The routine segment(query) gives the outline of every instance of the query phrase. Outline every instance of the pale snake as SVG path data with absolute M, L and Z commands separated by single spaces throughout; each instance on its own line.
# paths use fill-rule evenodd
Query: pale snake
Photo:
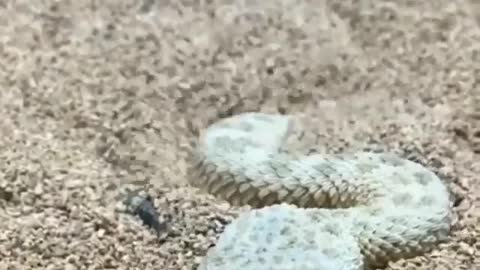
M 314 154 L 308 155 L 296 155 L 283 151 L 286 136 L 293 130 L 291 116 L 261 113 L 244 113 L 220 121 L 208 127 L 202 135 L 193 157 L 189 180 L 191 184 L 235 205 L 251 205 L 254 209 L 242 214 L 224 229 L 216 245 L 208 251 L 197 270 L 361 270 L 387 266 L 388 262 L 415 256 L 431 250 L 448 237 L 452 215 L 448 189 L 435 174 L 421 165 L 394 155 L 365 152 L 339 155 Z

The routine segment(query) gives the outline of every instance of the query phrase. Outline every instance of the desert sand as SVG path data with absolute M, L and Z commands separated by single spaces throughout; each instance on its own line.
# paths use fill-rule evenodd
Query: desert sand
M 332 153 L 347 151 L 388 151 L 423 164 L 440 176 L 450 188 L 457 217 L 449 240 L 430 253 L 406 260 L 392 262 L 387 269 L 480 269 L 480 14 L 478 4 L 465 1 L 308 1 L 304 0 L 246 1 L 177 1 L 161 0 L 43 1 L 7 0 L 0 3 L 0 99 L 0 269 L 194 269 L 225 227 L 243 210 L 200 192 L 187 184 L 187 159 L 199 133 L 215 120 L 246 111 L 278 112 L 301 118 L 308 123 L 304 138 L 305 150 Z M 160 239 L 136 217 L 117 211 L 126 189 L 141 189 L 150 194 L 168 230 Z

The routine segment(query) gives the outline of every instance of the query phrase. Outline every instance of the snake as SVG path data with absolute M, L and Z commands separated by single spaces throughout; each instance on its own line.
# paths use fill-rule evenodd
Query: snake
M 198 270 L 356 270 L 386 268 L 390 262 L 415 257 L 431 251 L 449 238 L 452 219 L 452 204 L 448 187 L 435 173 L 424 165 L 396 154 L 364 151 L 337 153 L 296 153 L 287 149 L 287 138 L 299 129 L 292 115 L 257 112 L 245 112 L 224 118 L 212 123 L 199 134 L 197 144 L 192 152 L 188 175 L 188 183 L 202 192 L 206 192 L 235 206 L 247 206 L 248 210 L 240 213 L 221 232 L 215 244 L 208 249 L 198 265 Z

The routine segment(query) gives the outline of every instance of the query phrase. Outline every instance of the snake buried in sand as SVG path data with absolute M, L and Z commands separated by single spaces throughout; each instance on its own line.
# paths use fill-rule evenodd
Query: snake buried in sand
M 216 245 L 210 249 L 197 270 L 360 270 L 384 267 L 391 261 L 413 257 L 429 251 L 448 238 L 452 216 L 451 204 L 447 188 L 435 174 L 421 165 L 394 155 L 364 152 L 352 154 L 334 155 L 315 154 L 297 155 L 283 151 L 285 139 L 293 129 L 293 122 L 290 116 L 261 113 L 245 113 L 221 120 L 207 128 L 202 135 L 193 157 L 189 180 L 192 185 L 236 205 L 250 205 L 253 209 L 242 214 L 224 229 Z

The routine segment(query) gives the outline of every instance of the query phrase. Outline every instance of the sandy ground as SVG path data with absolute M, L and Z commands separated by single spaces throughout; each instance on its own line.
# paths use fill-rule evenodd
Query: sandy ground
M 0 129 L 0 269 L 193 269 L 224 228 L 240 211 L 219 200 L 200 193 L 186 184 L 186 158 L 198 132 L 216 119 L 245 111 L 285 112 L 307 119 L 306 145 L 319 151 L 332 152 L 364 150 L 391 151 L 426 165 L 442 177 L 451 189 L 458 217 L 449 242 L 430 253 L 413 259 L 392 263 L 387 269 L 480 269 L 480 84 L 480 32 L 471 3 L 463 1 L 374 1 L 332 0 L 327 2 L 298 0 L 258 1 L 175 1 L 161 0 L 43 1 L 8 0 L 0 2 Z M 168 234 L 160 240 L 136 218 L 116 211 L 123 190 L 143 186 L 153 197 L 162 217 L 170 226 Z

